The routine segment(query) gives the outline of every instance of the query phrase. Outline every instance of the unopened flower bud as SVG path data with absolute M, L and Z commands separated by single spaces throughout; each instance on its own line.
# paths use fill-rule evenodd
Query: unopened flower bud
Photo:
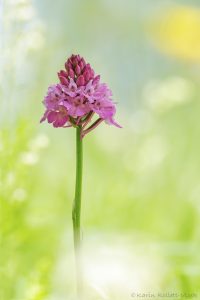
M 75 75 L 73 70 L 71 69 L 70 68 L 68 72 L 69 76 L 69 77 L 74 78 L 74 74 Z
M 85 84 L 85 80 L 83 75 L 80 75 L 77 80 L 76 82 L 77 86 L 83 86 Z
M 83 74 L 85 80 L 87 83 L 90 79 L 90 72 L 86 70 Z
M 80 75 L 81 73 L 81 69 L 79 65 L 78 64 L 75 68 L 76 75 Z

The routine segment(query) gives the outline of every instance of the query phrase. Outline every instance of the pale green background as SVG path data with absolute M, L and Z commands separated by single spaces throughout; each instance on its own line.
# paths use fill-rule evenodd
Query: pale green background
M 55 129 L 47 124 L 38 124 L 44 109 L 41 103 L 49 84 L 57 81 L 57 74 L 69 55 L 80 53 L 112 89 L 117 106 L 116 120 L 122 125 L 123 130 L 103 124 L 84 139 L 84 180 L 82 212 L 86 299 L 102 299 L 123 300 L 134 299 L 132 293 L 154 293 L 159 300 L 157 293 L 177 293 L 179 297 L 169 299 L 187 299 L 182 293 L 196 293 L 192 299 L 200 297 L 199 237 L 200 191 L 200 117 L 200 56 L 195 52 L 200 46 L 200 12 L 199 1 L 103 0 L 56 1 L 44 0 L 3 0 L 0 5 L 1 68 L 0 137 L 0 230 L 1 236 L 0 261 L 0 300 L 54 300 L 75 299 L 75 287 L 71 216 L 71 206 L 74 192 L 75 160 L 75 129 Z M 168 29 L 166 13 L 175 25 L 168 35 L 161 25 L 166 23 Z M 191 33 L 181 45 L 178 35 L 185 34 L 185 25 Z M 166 44 L 159 40 L 159 33 Z M 176 16 L 170 17 L 175 10 Z

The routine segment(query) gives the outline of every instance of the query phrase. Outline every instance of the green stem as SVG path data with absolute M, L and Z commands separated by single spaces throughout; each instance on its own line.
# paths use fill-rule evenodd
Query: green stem
M 74 244 L 75 255 L 76 265 L 77 287 L 78 300 L 79 298 L 80 300 L 82 293 L 82 276 L 81 255 L 81 225 L 80 221 L 81 213 L 81 201 L 82 179 L 82 168 L 83 148 L 81 136 L 81 126 L 76 127 L 76 179 L 75 192 L 75 196 L 73 205 L 72 216 L 73 222 Z

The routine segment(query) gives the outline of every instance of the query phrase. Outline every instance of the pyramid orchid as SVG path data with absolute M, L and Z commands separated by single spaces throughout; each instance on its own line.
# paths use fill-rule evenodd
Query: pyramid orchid
M 85 62 L 85 60 L 78 55 L 73 55 L 65 62 L 65 69 L 58 72 L 59 83 L 49 86 L 48 90 L 43 102 L 46 108 L 46 110 L 40 122 L 47 120 L 50 123 L 52 123 L 54 127 L 62 127 L 81 126 L 81 139 L 89 132 L 98 126 L 103 121 L 109 124 L 118 127 L 122 127 L 113 119 L 116 112 L 116 108 L 115 104 L 112 100 L 112 93 L 106 84 L 100 82 L 100 75 L 95 75 L 95 73 L 91 66 Z M 98 118 L 92 123 L 92 119 L 96 114 Z
M 100 82 L 100 75 L 96 75 L 90 64 L 86 63 L 85 60 L 78 55 L 73 55 L 65 62 L 65 70 L 58 71 L 59 82 L 49 86 L 48 90 L 43 102 L 46 109 L 41 119 L 41 122 L 47 120 L 47 122 L 53 124 L 54 127 L 76 127 L 76 174 L 75 195 L 72 212 L 75 256 L 76 258 L 77 284 L 78 299 L 80 299 L 83 292 L 82 285 L 81 243 L 81 201 L 82 179 L 83 144 L 83 137 L 88 133 L 97 127 L 100 123 L 104 121 L 108 124 L 113 125 L 120 128 L 121 126 L 115 121 L 114 116 L 116 112 L 116 106 L 112 99 L 112 93 L 106 84 Z M 92 119 L 96 116 L 95 120 Z

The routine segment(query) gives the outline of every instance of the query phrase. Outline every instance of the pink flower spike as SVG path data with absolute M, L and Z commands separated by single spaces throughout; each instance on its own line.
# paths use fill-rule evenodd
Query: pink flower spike
M 78 55 L 73 55 L 65 62 L 65 69 L 58 72 L 59 83 L 49 86 L 48 90 L 43 102 L 46 108 L 46 110 L 40 122 L 44 122 L 46 120 L 55 127 L 68 127 L 69 123 L 74 127 L 81 126 L 83 131 L 83 136 L 98 126 L 103 120 L 108 124 L 121 128 L 121 127 L 114 119 L 116 111 L 116 105 L 112 99 L 112 92 L 106 84 L 100 82 L 100 75 L 96 75 L 90 64 L 86 63 L 85 60 Z M 90 125 L 92 118 L 96 113 L 99 118 L 97 124 L 96 122 Z M 85 130 L 87 125 L 90 126 Z

